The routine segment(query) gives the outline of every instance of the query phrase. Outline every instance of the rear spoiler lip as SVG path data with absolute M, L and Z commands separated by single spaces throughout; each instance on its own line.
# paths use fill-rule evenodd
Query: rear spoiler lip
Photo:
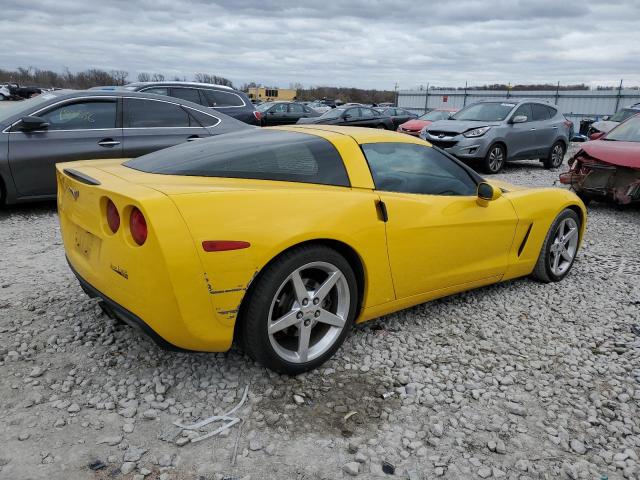
M 89 185 L 96 186 L 101 185 L 101 182 L 75 169 L 69 168 L 64 168 L 63 173 L 76 180 L 82 183 Z

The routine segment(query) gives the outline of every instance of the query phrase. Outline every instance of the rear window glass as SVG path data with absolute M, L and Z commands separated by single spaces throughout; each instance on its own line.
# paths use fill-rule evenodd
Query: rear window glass
M 252 130 L 249 134 L 242 132 L 231 133 L 180 145 L 159 151 L 125 162 L 124 165 L 130 168 L 150 173 L 174 175 L 240 178 L 271 180 L 343 186 L 351 186 L 340 154 L 329 141 L 312 135 L 302 133 L 271 130 Z
M 202 92 L 203 92 L 208 103 L 208 106 L 213 107 L 236 107 L 245 105 L 243 101 L 240 96 L 234 93 L 218 91 L 218 90 L 203 89 Z

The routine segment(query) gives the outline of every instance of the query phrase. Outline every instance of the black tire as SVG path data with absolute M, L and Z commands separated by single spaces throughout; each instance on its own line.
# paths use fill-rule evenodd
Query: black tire
M 378 129 L 385 129 L 386 131 L 387 127 L 384 124 L 380 124 L 375 127 Z
M 563 141 L 556 141 L 552 146 L 547 157 L 543 161 L 544 168 L 549 169 L 558 168 L 562 165 L 566 151 Z
M 581 199 L 585 206 L 588 206 L 591 202 L 593 200 L 592 197 L 587 194 L 583 192 L 575 192 L 577 196 Z
M 505 147 L 501 144 L 493 144 L 488 150 L 486 155 L 481 164 L 481 168 L 484 173 L 493 174 L 497 174 L 504 166 L 506 162 L 506 151 Z
M 577 247 L 573 258 L 564 272 L 560 275 L 553 273 L 551 264 L 552 262 L 551 248 L 560 226 L 565 219 L 572 219 L 577 226 L 578 230 L 575 234 L 579 235 L 581 224 L 580 216 L 573 209 L 565 209 L 558 215 L 552 224 L 546 236 L 541 249 L 538 260 L 532 273 L 532 277 L 541 282 L 546 283 L 557 282 L 563 279 L 570 271 L 577 255 Z
M 268 368 L 284 374 L 295 375 L 318 367 L 332 356 L 337 351 L 352 328 L 357 313 L 356 309 L 358 296 L 356 278 L 352 268 L 345 258 L 334 250 L 326 246 L 313 244 L 298 247 L 284 253 L 264 269 L 255 281 L 240 312 L 241 331 L 237 338 L 248 355 Z M 271 342 L 268 330 L 270 311 L 272 304 L 276 304 L 276 296 L 291 274 L 300 268 L 314 262 L 325 262 L 337 268 L 344 277 L 348 286 L 348 294 L 349 306 L 344 325 L 337 336 L 322 354 L 308 361 L 299 363 L 290 361 L 277 352 Z M 298 339 L 302 330 L 297 329 Z M 288 329 L 303 327 L 292 326 Z

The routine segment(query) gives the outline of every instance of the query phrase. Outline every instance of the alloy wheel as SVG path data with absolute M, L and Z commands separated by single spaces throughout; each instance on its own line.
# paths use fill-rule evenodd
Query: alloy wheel
M 504 163 L 504 155 L 503 150 L 500 146 L 496 146 L 492 148 L 492 149 L 489 155 L 489 168 L 493 173 L 497 173 L 502 167 Z
M 549 259 L 551 272 L 557 276 L 561 276 L 571 267 L 577 251 L 578 243 L 578 226 L 576 222 L 573 218 L 566 218 L 560 222 L 555 233 L 553 241 L 549 251 L 550 252 Z
M 559 167 L 562 163 L 564 155 L 564 150 L 561 144 L 556 144 L 553 148 L 551 155 L 551 162 L 553 167 L 555 168 Z
M 267 329 L 271 345 L 279 357 L 291 363 L 303 363 L 308 362 L 322 355 L 333 346 L 340 336 L 346 324 L 351 306 L 349 286 L 345 275 L 333 264 L 326 262 L 311 262 L 293 271 L 278 288 L 270 306 Z

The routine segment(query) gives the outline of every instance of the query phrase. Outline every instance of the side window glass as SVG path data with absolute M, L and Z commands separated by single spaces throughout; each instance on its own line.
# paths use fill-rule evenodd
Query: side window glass
M 284 104 L 280 103 L 273 107 L 272 111 L 276 113 L 286 113 L 287 111 L 287 104 Z
M 216 117 L 212 116 L 194 109 L 188 108 L 186 109 L 191 118 L 190 126 L 195 127 L 211 127 L 216 125 L 221 121 Z
M 49 124 L 48 130 L 67 130 L 90 129 L 107 129 L 116 127 L 116 113 L 117 103 L 114 101 L 89 101 L 63 105 L 55 108 L 46 113 L 38 115 L 46 120 Z
M 243 100 L 237 94 L 229 92 L 224 92 L 216 90 L 205 89 L 203 92 L 207 101 L 209 107 L 231 107 L 244 106 Z
M 294 113 L 304 113 L 304 110 L 302 106 L 298 104 L 292 103 L 293 104 L 289 104 L 289 112 Z
M 360 111 L 363 118 L 373 118 L 376 116 L 374 112 L 370 109 L 366 108 L 361 108 Z
M 180 106 L 170 103 L 159 101 L 136 99 L 125 99 L 124 116 L 124 126 L 130 128 L 147 128 L 170 127 L 186 127 L 190 126 L 190 117 Z
M 359 108 L 351 108 L 346 111 L 346 114 L 352 116 L 348 119 L 351 120 L 358 119 L 361 117 L 360 110 Z
M 555 108 L 546 106 L 547 109 L 549 114 L 549 118 L 553 118 L 556 115 L 557 111 Z
M 162 95 L 169 96 L 169 93 L 168 88 L 162 87 L 154 87 L 147 89 L 143 90 L 144 93 L 148 93 Z
M 370 168 L 377 190 L 403 193 L 451 196 L 467 196 L 476 195 L 477 184 L 464 169 L 434 148 L 414 144 L 398 143 L 373 143 L 361 145 Z
M 171 96 L 195 103 L 197 104 L 201 104 L 200 96 L 197 89 L 189 88 L 171 88 Z
M 533 121 L 538 121 L 547 120 L 550 118 L 549 115 L 549 111 L 547 107 L 543 105 L 537 104 L 532 104 Z
M 514 118 L 517 116 L 523 116 L 527 117 L 527 121 L 532 121 L 532 113 L 531 104 L 524 104 L 520 106 L 519 106 L 514 114 L 512 118 Z

